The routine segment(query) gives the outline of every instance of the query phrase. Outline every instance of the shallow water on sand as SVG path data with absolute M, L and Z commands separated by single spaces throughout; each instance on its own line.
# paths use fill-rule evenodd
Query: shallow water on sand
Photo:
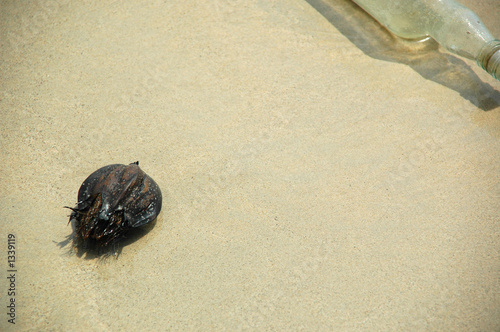
M 415 63 L 383 58 L 354 43 L 344 27 L 333 24 L 327 7 L 318 7 L 311 1 L 250 2 L 215 0 L 204 3 L 147 1 L 125 3 L 109 1 L 55 1 L 30 3 L 6 2 L 2 7 L 0 61 L 1 162 L 0 177 L 0 240 L 5 242 L 0 257 L 3 274 L 0 284 L 2 308 L 8 306 L 7 234 L 16 234 L 15 327 L 4 312 L 0 321 L 1 330 L 294 330 L 499 330 L 499 294 L 499 123 L 500 85 L 470 61 L 457 61 L 451 66 L 475 91 L 447 83 L 453 75 L 438 68 L 436 77 L 426 77 Z M 65 206 L 74 206 L 80 184 L 93 171 L 106 164 L 136 162 L 155 179 L 163 192 L 163 208 L 155 226 L 148 234 L 124 247 L 118 258 L 77 257 L 65 242 L 72 232 Z M 495 23 L 498 4 L 491 0 L 473 8 L 498 37 L 500 31 Z M 331 0 L 334 10 L 349 12 L 352 6 Z M 451 59 L 433 52 L 427 59 L 444 60 Z

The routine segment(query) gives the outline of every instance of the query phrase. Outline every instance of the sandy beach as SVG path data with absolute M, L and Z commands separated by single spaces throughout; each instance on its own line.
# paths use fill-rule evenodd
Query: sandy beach
M 500 84 L 473 62 L 448 53 L 433 42 L 418 47 L 395 39 L 349 0 L 317 0 L 99 1 L 37 0 L 32 2 L 7 0 L 0 3 L 0 201 L 1 331 L 500 331 Z M 72 248 L 67 206 L 75 206 L 79 187 L 88 175 L 104 165 L 135 162 L 160 185 L 163 196 L 163 209 L 150 233 L 122 248 L 119 258 L 78 257 Z M 500 39 L 500 4 L 497 0 L 464 1 Z M 15 265 L 8 266 L 8 243 L 15 245 Z M 15 324 L 8 322 L 11 298 L 15 298 Z M 7 295 L 14 284 L 15 295 Z

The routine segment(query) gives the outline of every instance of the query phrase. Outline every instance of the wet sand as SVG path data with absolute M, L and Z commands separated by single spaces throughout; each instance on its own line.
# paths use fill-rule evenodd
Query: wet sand
M 161 330 L 496 331 L 500 329 L 499 241 L 500 195 L 500 84 L 471 62 L 436 49 L 417 57 L 388 55 L 376 45 L 358 42 L 370 33 L 349 34 L 365 24 L 343 1 L 191 1 L 53 1 L 4 1 L 0 7 L 0 110 L 1 114 L 0 235 L 2 330 L 111 331 Z M 163 192 L 163 209 L 154 228 L 145 236 L 124 247 L 119 258 L 96 259 L 75 256 L 69 243 L 68 211 L 62 206 L 76 204 L 78 187 L 91 172 L 106 164 L 136 162 L 157 181 Z M 16 326 L 7 322 L 7 234 L 16 235 Z M 496 36 L 500 36 L 498 1 L 467 2 Z M 339 20 L 333 13 L 350 12 L 355 14 Z

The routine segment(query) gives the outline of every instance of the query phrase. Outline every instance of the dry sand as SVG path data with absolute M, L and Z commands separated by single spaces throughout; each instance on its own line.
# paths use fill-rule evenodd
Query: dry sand
M 500 84 L 471 62 L 437 49 L 419 55 L 392 53 L 370 42 L 382 36 L 362 12 L 343 0 L 285 0 L 134 1 L 4 0 L 0 5 L 0 67 L 1 157 L 0 209 L 1 309 L 0 329 L 18 330 L 95 331 L 181 330 L 500 331 L 499 241 L 500 195 Z M 72 233 L 64 206 L 75 204 L 78 187 L 90 172 L 110 163 L 136 162 L 161 185 L 165 203 L 155 228 L 143 238 L 125 247 L 118 259 L 87 259 L 73 254 L 70 245 L 58 246 Z M 16 235 L 16 326 L 7 323 L 7 236 L 10 232 Z M 467 1 L 496 36 L 500 36 L 498 0 Z

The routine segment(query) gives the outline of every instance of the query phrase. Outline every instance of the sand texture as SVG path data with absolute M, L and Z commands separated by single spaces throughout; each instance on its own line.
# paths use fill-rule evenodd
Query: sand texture
M 343 0 L 72 1 L 66 0 L 2 1 L 0 5 L 0 262 L 0 331 L 145 331 L 162 330 L 209 331 L 500 331 L 500 84 L 472 62 L 445 51 L 432 42 L 418 47 L 393 38 L 351 2 Z M 154 228 L 147 235 L 124 247 L 119 258 L 78 257 L 67 241 L 72 232 L 65 205 L 74 206 L 81 182 L 100 166 L 116 163 L 127 164 L 138 160 L 142 169 L 156 180 L 163 193 L 163 209 Z M 7 234 L 16 235 L 16 326 L 8 323 Z M 500 37 L 500 3 L 496 0 L 462 1 L 476 11 L 495 36 Z

